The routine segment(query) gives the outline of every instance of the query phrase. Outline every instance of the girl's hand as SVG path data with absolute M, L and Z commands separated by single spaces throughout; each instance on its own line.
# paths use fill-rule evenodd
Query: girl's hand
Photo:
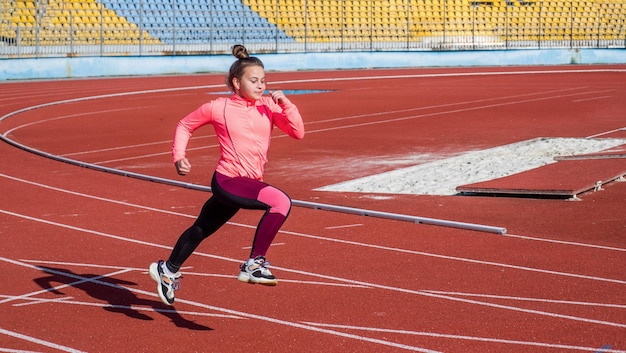
M 189 173 L 191 169 L 191 165 L 187 158 L 183 158 L 175 162 L 175 166 L 178 174 L 183 176 Z
M 269 91 L 270 95 L 274 101 L 278 104 L 279 104 L 283 103 L 286 99 L 284 93 L 280 90 L 277 91 Z

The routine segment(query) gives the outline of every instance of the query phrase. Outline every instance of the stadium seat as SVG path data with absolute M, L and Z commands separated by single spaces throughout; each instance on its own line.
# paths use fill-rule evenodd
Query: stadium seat
M 624 37 L 623 23 L 626 16 L 626 0 L 574 0 L 516 1 L 492 0 L 483 3 L 467 0 L 327 0 L 323 1 L 281 0 L 177 0 L 174 7 L 170 0 L 144 0 L 140 2 L 128 0 L 49 0 L 41 21 L 55 28 L 41 33 L 51 38 L 41 38 L 52 43 L 60 31 L 57 27 L 68 25 L 76 26 L 80 37 L 91 43 L 98 32 L 90 30 L 103 24 L 111 28 L 121 28 L 123 41 L 136 43 L 141 26 L 146 41 L 156 35 L 171 39 L 171 27 L 174 22 L 179 28 L 176 34 L 177 40 L 201 43 L 210 35 L 199 28 L 215 31 L 212 36 L 227 40 L 239 35 L 259 41 L 275 41 L 277 33 L 282 39 L 287 39 L 286 31 L 296 40 L 304 40 L 305 33 L 313 41 L 339 40 L 343 35 L 355 40 L 397 40 L 406 41 L 408 34 L 414 42 L 432 34 L 441 35 L 444 28 L 459 35 L 488 35 L 496 32 L 506 36 L 506 25 L 518 37 L 529 38 L 537 34 L 537 28 L 543 28 L 545 36 L 551 38 L 568 38 L 615 39 Z M 2 12 L 2 18 L 16 25 L 36 28 L 39 2 L 34 0 L 19 0 L 11 2 L 14 9 L 7 15 Z

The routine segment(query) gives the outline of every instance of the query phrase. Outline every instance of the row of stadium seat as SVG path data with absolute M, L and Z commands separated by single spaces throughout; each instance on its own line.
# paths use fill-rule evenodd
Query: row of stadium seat
M 533 30 L 541 22 L 542 27 L 554 27 L 561 35 L 586 34 L 590 29 L 605 28 L 604 36 L 611 36 L 623 21 L 626 14 L 626 0 L 554 1 L 515 3 L 498 0 L 481 2 L 466 0 L 390 0 L 373 2 L 369 0 L 339 0 L 317 1 L 295 0 L 216 0 L 209 3 L 199 0 L 177 0 L 175 7 L 169 0 L 146 0 L 139 2 L 128 0 L 49 0 L 46 6 L 37 6 L 34 0 L 18 1 L 0 0 L 7 6 L 13 4 L 12 12 L 2 14 L 1 36 L 12 36 L 5 28 L 22 27 L 26 29 L 37 26 L 40 30 L 38 39 L 58 32 L 57 27 L 65 31 L 69 27 L 82 33 L 101 34 L 101 29 L 116 29 L 127 33 L 126 39 L 132 41 L 146 40 L 168 43 L 172 37 L 169 33 L 175 25 L 178 40 L 193 43 L 204 40 L 208 28 L 220 38 L 227 38 L 234 28 L 246 28 L 245 34 L 260 41 L 292 38 L 299 40 L 323 41 L 360 35 L 375 40 L 402 37 L 405 42 L 407 34 L 414 40 L 447 30 L 482 35 L 503 35 L 503 27 L 515 31 Z M 26 41 L 35 37 L 22 30 L 21 39 Z

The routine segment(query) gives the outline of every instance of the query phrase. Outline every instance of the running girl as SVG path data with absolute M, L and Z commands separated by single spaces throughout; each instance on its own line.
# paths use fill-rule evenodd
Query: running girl
M 291 199 L 282 191 L 262 181 L 272 129 L 274 125 L 295 139 L 302 139 L 304 135 L 304 125 L 297 107 L 280 91 L 270 92 L 270 97 L 263 96 L 266 86 L 264 66 L 260 59 L 250 56 L 243 45 L 235 45 L 231 51 L 237 59 L 229 69 L 227 84 L 234 94 L 229 98 L 219 98 L 203 105 L 178 122 L 172 149 L 174 164 L 179 175 L 189 174 L 192 165 L 185 156 L 186 147 L 193 132 L 203 125 L 213 124 L 220 146 L 220 157 L 211 181 L 212 195 L 205 203 L 195 222 L 181 234 L 167 261 L 160 260 L 150 265 L 149 274 L 157 283 L 157 292 L 164 303 L 170 305 L 174 303 L 174 291 L 179 288 L 180 268 L 202 241 L 215 232 L 241 209 L 256 209 L 265 211 L 256 229 L 249 259 L 240 265 L 239 281 L 267 285 L 277 285 L 277 280 L 268 268 L 265 256 L 275 236 L 288 216 L 291 208 Z

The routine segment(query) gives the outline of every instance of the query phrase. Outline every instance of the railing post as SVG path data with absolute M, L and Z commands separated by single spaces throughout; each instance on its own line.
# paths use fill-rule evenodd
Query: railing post
M 543 23 L 542 21 L 543 19 L 541 15 L 543 14 L 543 4 L 541 1 L 539 4 L 539 35 L 537 38 L 537 48 L 541 49 L 541 39 L 543 36 Z
M 509 49 L 509 37 L 508 33 L 509 25 L 509 14 L 508 9 L 509 5 L 507 1 L 505 8 L 505 49 Z
M 475 24 L 476 18 L 476 6 L 478 5 L 472 5 L 472 46 L 473 50 L 476 50 L 476 35 L 475 30 L 476 22 Z
M 172 30 L 172 52 L 173 56 L 177 56 L 176 49 L 176 38 L 177 34 L 176 21 L 175 12 L 176 12 L 175 8 L 176 4 L 176 0 L 172 0 L 171 2 L 172 10 L 171 18 Z
M 598 48 L 599 50 L 600 44 L 600 39 L 601 21 L 601 17 L 600 19 L 601 14 L 601 10 L 599 9 L 598 8 L 597 25 L 597 43 L 596 48 Z
M 411 13 L 410 8 L 411 10 L 410 4 L 410 0 L 407 0 L 406 4 L 407 6 L 406 14 L 407 18 L 406 25 L 406 50 L 409 50 L 410 46 L 410 23 L 411 25 L 410 19 L 410 15 Z
M 70 13 L 70 56 L 73 56 L 74 54 L 74 33 L 73 16 L 72 14 L 74 10 L 72 8 L 69 13 Z
M 308 0 L 305 0 L 304 5 L 304 27 L 303 32 L 304 30 L 304 52 L 306 53 L 308 50 L 308 26 L 309 22 L 308 9 Z
M 104 54 L 104 15 L 103 10 L 104 8 L 101 4 L 100 7 L 100 33 L 100 56 L 103 56 Z
M 16 39 L 17 51 L 17 55 L 18 57 L 21 56 L 21 46 L 22 48 L 21 41 L 22 43 L 21 36 L 22 38 L 21 29 L 21 25 L 18 25 L 16 29 Z
M 215 27 L 213 23 L 213 19 L 217 16 L 214 13 L 214 7 L 212 6 L 210 7 L 209 8 L 209 17 L 211 20 L 209 25 L 203 28 L 204 30 L 208 30 L 209 40 L 209 52 L 211 52 L 212 53 L 214 49 L 214 45 Z
M 346 3 L 345 5 L 345 0 L 342 0 L 341 3 L 341 34 L 340 32 L 341 38 L 340 47 L 340 51 L 343 51 L 344 46 L 345 26 L 345 9 Z
M 279 25 L 278 27 L 279 21 L 279 17 L 278 0 L 274 0 L 275 12 L 275 46 L 276 52 L 278 52 L 279 38 Z M 305 8 L 307 5 L 307 1 L 305 1 Z
M 570 4 L 570 49 L 572 49 L 574 45 L 573 32 L 574 34 L 574 21 L 573 16 L 574 18 L 573 7 L 573 1 L 571 1 Z
M 445 47 L 446 42 L 446 38 L 447 28 L 446 24 L 447 24 L 447 11 L 446 3 L 447 5 L 447 0 L 443 0 L 443 27 L 443 40 L 442 42 Z
M 138 55 L 141 56 L 143 52 L 143 39 L 144 41 L 143 34 L 143 0 L 139 0 L 139 26 L 138 24 L 139 32 L 139 48 Z
M 39 53 L 40 47 L 40 35 L 39 31 L 40 27 L 39 28 L 40 20 L 38 15 L 37 18 L 35 25 L 35 56 L 38 57 L 39 57 L 40 51 Z M 39 6 L 39 4 L 36 5 Z
M 623 32 L 624 34 L 624 47 L 626 50 L 626 30 L 624 30 L 624 26 L 623 21 L 620 25 L 620 32 L 621 34 L 623 30 L 625 32 Z
M 374 8 L 373 0 L 369 0 L 369 24 L 370 44 L 370 51 L 373 51 L 374 33 L 373 22 L 374 24 L 374 13 L 373 6 Z

